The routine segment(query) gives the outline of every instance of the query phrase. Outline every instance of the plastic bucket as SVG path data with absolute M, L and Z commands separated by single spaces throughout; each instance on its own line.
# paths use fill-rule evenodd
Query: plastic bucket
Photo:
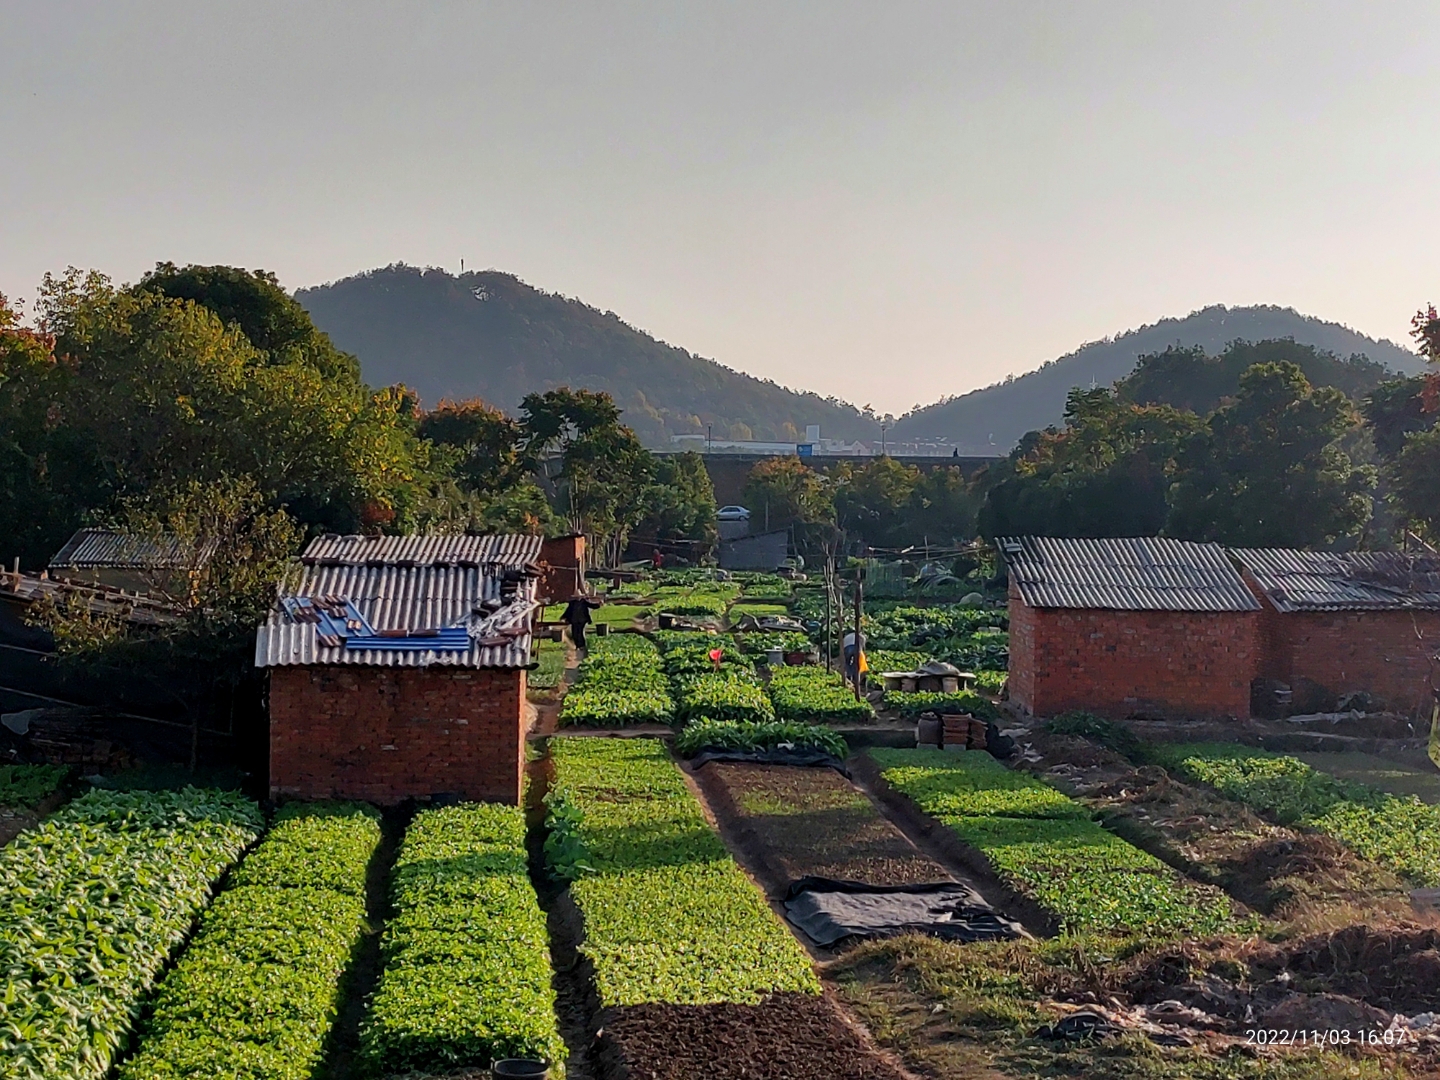
M 548 1064 L 542 1061 L 530 1059 L 504 1059 L 493 1062 L 491 1076 L 497 1080 L 548 1080 L 549 1074 Z

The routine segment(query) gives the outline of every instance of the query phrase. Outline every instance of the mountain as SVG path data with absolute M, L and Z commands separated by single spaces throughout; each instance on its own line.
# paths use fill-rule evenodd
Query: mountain
M 1214 356 L 1232 342 L 1290 338 L 1346 358 L 1358 353 L 1397 372 L 1413 374 L 1425 367 L 1420 357 L 1393 342 L 1369 338 L 1342 325 L 1274 306 L 1228 307 L 1215 304 L 1180 319 L 1170 318 L 1102 341 L 1090 343 L 1035 370 L 991 386 L 910 411 L 890 431 L 897 442 L 943 440 L 959 445 L 962 453 L 1006 453 L 1026 432 L 1061 423 L 1067 392 L 1077 386 L 1107 386 L 1131 373 L 1140 355 L 1161 352 L 1170 345 L 1199 346 Z
M 819 424 L 826 438 L 873 439 L 877 427 L 851 405 L 746 375 L 650 337 L 610 312 L 603 312 L 574 299 L 541 291 L 508 274 L 490 270 L 455 276 L 441 270 L 395 265 L 297 292 L 297 299 L 340 348 L 359 357 L 366 380 L 375 386 L 402 382 L 418 392 L 427 407 L 445 398 L 479 397 L 512 413 L 527 393 L 565 385 L 609 392 L 624 411 L 624 419 L 649 446 L 667 445 L 671 434 L 712 432 L 714 438 L 798 441 L 807 425 Z

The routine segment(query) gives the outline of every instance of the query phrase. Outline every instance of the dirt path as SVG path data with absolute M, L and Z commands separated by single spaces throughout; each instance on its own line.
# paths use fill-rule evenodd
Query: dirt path
M 367 1000 L 377 985 L 381 972 L 380 939 L 386 922 L 392 913 L 389 896 L 389 879 L 407 823 L 407 815 L 389 810 L 382 819 L 382 839 L 367 868 L 366 892 L 367 930 L 345 979 L 344 996 L 331 1035 L 329 1052 L 318 1074 L 322 1080 L 348 1080 L 365 1074 L 359 1059 L 359 1026 L 364 1017 Z

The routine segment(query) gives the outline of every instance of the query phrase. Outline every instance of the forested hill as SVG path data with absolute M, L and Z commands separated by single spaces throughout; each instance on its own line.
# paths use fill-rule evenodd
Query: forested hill
M 852 406 L 748 376 L 650 337 L 610 313 L 529 286 L 512 275 L 491 271 L 453 275 L 441 270 L 396 265 L 297 292 L 297 298 L 340 348 L 360 357 L 365 379 L 374 386 L 403 382 L 417 391 L 428 408 L 442 398 L 480 397 L 513 413 L 525 394 L 562 385 L 608 391 L 624 411 L 624 419 L 648 445 L 666 444 L 671 434 L 704 432 L 712 424 L 714 438 L 798 440 L 808 424 L 820 424 L 827 438 L 874 438 L 877 428 Z
M 1208 353 L 1219 354 L 1229 342 L 1287 338 L 1334 353 L 1342 359 L 1358 353 L 1399 372 L 1415 373 L 1424 366 L 1417 355 L 1389 341 L 1377 341 L 1340 325 L 1276 306 L 1227 307 L 1216 304 L 1181 319 L 1166 319 L 1104 341 L 1091 343 L 1032 372 L 983 389 L 912 411 L 901 419 L 892 430 L 895 440 L 945 438 L 975 452 L 993 444 L 993 449 L 1006 453 L 1026 432 L 1061 423 L 1067 392 L 1077 386 L 1107 386 L 1131 373 L 1140 355 L 1160 352 L 1173 345 L 1204 348 Z

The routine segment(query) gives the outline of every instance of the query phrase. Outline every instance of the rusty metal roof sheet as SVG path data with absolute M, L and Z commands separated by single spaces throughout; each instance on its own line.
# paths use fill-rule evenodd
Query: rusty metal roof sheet
M 496 565 L 389 565 L 318 563 L 302 563 L 297 574 L 282 587 L 280 600 L 257 632 L 256 666 L 339 664 L 422 667 L 432 665 L 484 668 L 517 668 L 530 664 L 530 613 L 534 606 L 535 582 L 530 576 L 514 583 L 514 598 L 494 611 L 501 598 L 504 574 L 487 571 Z M 323 635 L 320 623 L 295 618 L 287 608 L 286 600 L 349 603 L 361 618 L 363 632 L 348 640 Z M 469 645 L 460 650 L 444 631 L 464 627 Z M 382 640 L 385 631 L 408 632 L 411 636 Z M 436 631 L 432 644 L 416 633 Z
M 1231 554 L 1255 579 L 1267 597 L 1280 612 L 1325 611 L 1440 610 L 1440 556 L 1385 552 L 1360 552 L 1338 553 L 1283 549 L 1232 549 Z
M 301 557 L 303 563 L 352 566 L 389 564 L 414 566 L 451 565 L 483 566 L 489 564 L 520 566 L 535 562 L 539 558 L 543 542 L 543 537 L 522 534 L 500 535 L 426 534 L 382 536 L 338 535 L 330 534 L 314 538 L 307 546 Z
M 1151 537 L 1086 539 L 1080 538 L 1020 537 L 995 540 L 1025 604 L 1039 608 L 1056 608 L 1206 612 L 1239 612 L 1259 610 L 1260 605 L 1220 545 Z
M 175 537 L 150 538 L 108 529 L 84 528 L 77 531 L 47 564 L 50 570 L 103 568 L 114 569 L 183 569 L 190 565 L 192 549 Z M 212 553 L 215 545 L 211 542 L 201 549 L 202 561 Z

